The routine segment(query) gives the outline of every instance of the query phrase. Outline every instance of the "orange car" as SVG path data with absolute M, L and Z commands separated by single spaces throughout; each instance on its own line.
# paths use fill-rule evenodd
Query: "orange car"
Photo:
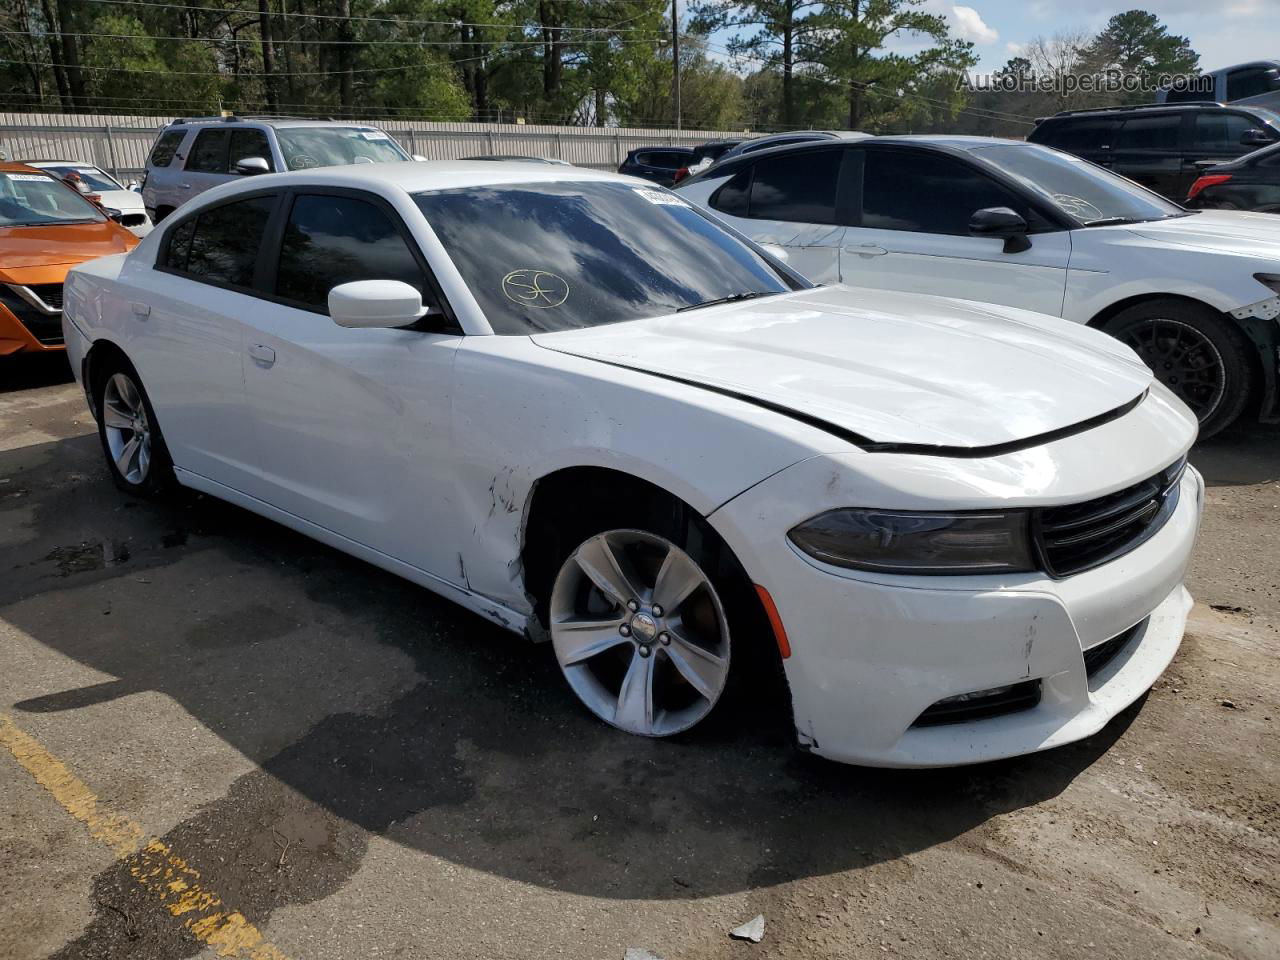
M 25 351 L 63 350 L 61 315 L 63 283 L 68 270 L 76 264 L 102 256 L 126 252 L 138 244 L 138 237 L 106 216 L 102 210 L 63 183 L 37 169 L 14 163 L 0 163 L 0 356 Z

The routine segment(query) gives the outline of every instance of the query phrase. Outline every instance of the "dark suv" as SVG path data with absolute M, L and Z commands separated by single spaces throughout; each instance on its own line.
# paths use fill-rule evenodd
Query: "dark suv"
M 640 177 L 669 187 L 674 183 L 677 171 L 690 165 L 694 155 L 694 150 L 687 147 L 665 146 L 632 149 L 618 169 L 617 173 Z
M 1039 122 L 1027 138 L 1031 142 L 1058 148 L 1104 166 L 1173 200 L 1182 201 L 1203 166 L 1233 160 L 1256 149 L 1280 140 L 1280 115 L 1262 107 L 1201 102 L 1168 105 L 1160 104 L 1063 112 Z

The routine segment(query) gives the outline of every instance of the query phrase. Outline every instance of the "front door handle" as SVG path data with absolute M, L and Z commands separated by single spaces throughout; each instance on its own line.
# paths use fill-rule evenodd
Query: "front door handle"
M 182 189 L 190 189 L 192 184 L 188 183 L 179 183 L 179 187 Z
M 255 344 L 250 347 L 248 352 L 253 359 L 264 366 L 270 366 L 274 364 L 276 360 L 276 353 L 271 347 L 259 344 Z
M 889 251 L 885 248 L 874 244 L 863 244 L 861 245 L 849 245 L 844 248 L 845 252 L 858 255 L 864 257 L 873 257 L 886 255 Z

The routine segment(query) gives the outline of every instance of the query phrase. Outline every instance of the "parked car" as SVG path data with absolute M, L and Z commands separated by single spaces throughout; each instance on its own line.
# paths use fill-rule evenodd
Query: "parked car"
M 124 185 L 96 165 L 63 160 L 22 161 L 27 165 L 46 171 L 61 179 L 74 175 L 78 177 L 113 219 L 139 237 L 145 236 L 152 229 L 152 222 L 147 214 L 140 192 Z
M 704 207 L 757 241 L 785 247 L 790 264 L 812 280 L 958 297 L 1031 309 L 1108 331 L 1133 348 L 1200 418 L 1202 436 L 1212 435 L 1236 419 L 1254 397 L 1265 421 L 1280 420 L 1277 361 L 1280 333 L 1273 318 L 1280 307 L 1280 220 L 1216 212 L 1193 213 L 1107 170 L 1043 146 L 991 137 L 876 137 L 847 144 L 804 144 L 722 162 L 680 186 L 680 195 Z
M 691 148 L 671 146 L 639 148 L 631 150 L 618 169 L 618 173 L 639 177 L 669 187 L 675 180 L 677 171 L 691 162 L 694 152 Z
M 1280 139 L 1280 114 L 1261 107 L 1230 106 L 1216 103 L 1189 103 L 1170 106 L 1156 105 L 1128 108 L 1104 108 L 1060 113 L 1041 122 L 1027 136 L 1028 141 L 1064 150 L 1108 168 L 1174 201 L 1185 198 L 1204 161 L 1229 161 Z
M 835 131 L 810 130 L 806 131 L 789 131 L 745 140 L 726 152 L 720 159 L 727 159 L 768 149 L 802 143 L 829 140 L 853 140 L 865 138 L 871 135 L 857 131 Z
M 1188 208 L 1253 211 L 1280 214 L 1280 143 L 1270 147 L 1255 151 L 1233 162 L 1202 168 L 1200 177 L 1191 185 L 1185 204 Z
M 705 142 L 693 148 L 693 154 L 687 165 L 678 169 L 674 177 L 676 183 L 688 176 L 698 173 L 707 168 L 732 148 L 743 142 L 743 139 L 719 139 Z
M 661 738 L 696 726 L 744 674 L 784 669 L 801 745 L 831 759 L 895 766 L 954 765 L 1041 750 L 1091 735 L 1152 685 L 1178 649 L 1190 600 L 1181 582 L 1199 523 L 1203 484 L 1185 461 L 1196 419 L 1120 342 L 1087 328 L 1026 311 L 888 291 L 818 288 L 671 192 L 602 172 L 553 166 L 440 163 L 336 167 L 225 185 L 196 198 L 126 256 L 100 260 L 72 271 L 65 324 L 74 370 L 90 397 L 110 474 L 126 492 L 155 493 L 172 481 L 232 502 L 419 583 L 510 629 L 547 637 L 568 685 L 593 715 L 627 732 Z
M 139 241 L 133 234 L 107 217 L 99 208 L 50 174 L 22 164 L 2 163 L 0 167 L 0 355 L 61 350 L 64 342 L 61 318 L 64 279 L 69 268 L 78 262 L 129 250 Z
M 223 116 L 175 120 L 160 133 L 149 154 L 141 190 L 148 216 L 157 224 L 186 201 L 212 187 L 240 178 L 275 171 L 288 171 L 360 163 L 414 160 L 390 135 L 373 126 L 340 121 L 319 121 L 284 118 Z
M 516 155 L 481 155 L 462 158 L 466 160 L 477 161 L 506 161 L 527 162 L 560 165 L 572 165 L 563 159 Z
M 1280 61 L 1268 60 L 1240 64 L 1203 74 L 1184 84 L 1158 92 L 1156 98 L 1159 103 L 1174 103 L 1209 100 L 1259 106 L 1280 112 Z

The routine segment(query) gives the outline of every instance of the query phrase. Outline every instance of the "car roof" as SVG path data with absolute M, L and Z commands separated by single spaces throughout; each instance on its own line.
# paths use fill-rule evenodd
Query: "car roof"
M 363 129 L 379 129 L 371 123 L 339 120 L 322 120 L 298 118 L 244 116 L 225 118 L 218 117 L 198 118 L 180 118 L 173 121 L 165 127 L 166 130 L 223 126 L 232 129 L 242 125 L 257 125 L 275 128 L 332 127 Z
M 67 160 L 57 160 L 43 159 L 41 160 L 25 160 L 20 162 L 26 165 L 42 169 L 51 166 L 67 166 L 90 167 L 103 172 L 101 166 L 91 161 Z
M 46 176 L 50 175 L 37 168 L 24 163 L 16 162 L 0 162 L 0 173 L 40 173 Z
M 609 181 L 641 185 L 648 189 L 658 189 L 651 182 L 606 171 L 559 164 L 512 162 L 485 163 L 462 160 L 387 162 L 326 167 L 280 173 L 262 174 L 236 184 L 252 183 L 254 189 L 265 189 L 269 186 L 309 185 L 328 185 L 367 189 L 374 184 L 393 187 L 409 194 L 470 187 L 534 183 Z M 225 186 L 214 189 L 225 195 Z

